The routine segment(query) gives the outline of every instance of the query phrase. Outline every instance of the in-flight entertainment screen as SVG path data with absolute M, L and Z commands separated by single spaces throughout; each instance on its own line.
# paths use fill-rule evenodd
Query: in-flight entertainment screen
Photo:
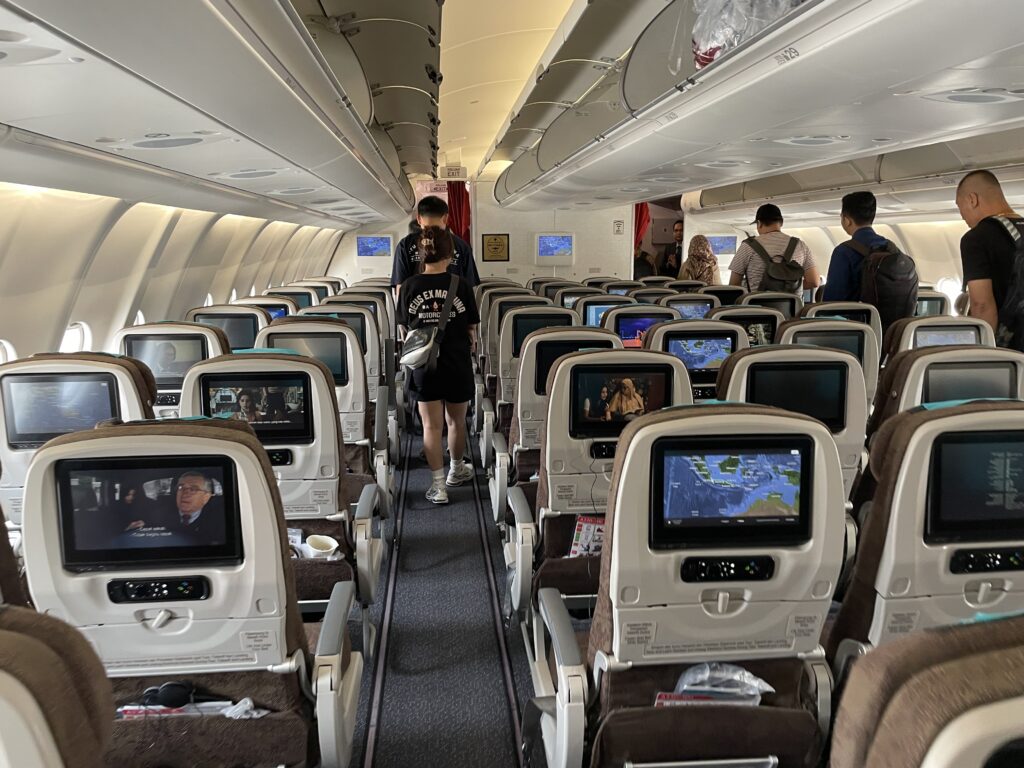
M 94 428 L 97 423 L 119 416 L 117 382 L 112 373 L 68 373 L 64 374 L 9 374 L 2 377 L 3 404 L 8 444 L 15 449 L 35 449 L 49 440 L 67 433 Z
M 570 435 L 575 438 L 617 436 L 628 422 L 647 413 L 661 409 L 668 405 L 672 384 L 672 371 L 668 366 L 652 365 L 635 366 L 625 364 L 609 366 L 578 365 L 572 371 L 570 383 Z
M 288 373 L 274 374 L 205 374 L 199 377 L 203 393 L 203 415 L 245 421 L 251 425 L 262 442 L 269 443 L 310 443 L 313 437 L 309 375 Z

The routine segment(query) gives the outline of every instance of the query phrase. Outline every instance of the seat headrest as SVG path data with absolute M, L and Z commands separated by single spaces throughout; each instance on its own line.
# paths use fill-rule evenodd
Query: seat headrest
M 284 317 L 275 319 L 270 323 L 268 327 L 275 328 L 292 325 L 298 326 L 312 322 L 328 325 L 332 325 L 344 328 L 352 327 L 342 319 L 331 317 L 326 314 L 312 314 L 298 315 Z
M 152 416 L 152 406 L 157 396 L 157 384 L 153 373 L 145 363 L 130 357 L 100 352 L 79 352 L 77 353 L 40 353 L 30 356 L 32 360 L 61 362 L 68 361 L 98 362 L 122 366 L 131 377 L 135 383 L 139 395 L 143 401 L 145 411 Z
M 217 326 L 212 326 L 185 320 L 164 320 L 131 327 L 132 334 L 153 331 L 158 333 L 164 330 L 165 326 L 172 325 L 186 328 L 190 327 L 203 332 L 212 334 L 217 338 L 219 345 L 222 350 L 230 350 L 231 348 L 229 340 L 224 330 Z M 178 333 L 181 331 L 172 331 L 169 333 Z

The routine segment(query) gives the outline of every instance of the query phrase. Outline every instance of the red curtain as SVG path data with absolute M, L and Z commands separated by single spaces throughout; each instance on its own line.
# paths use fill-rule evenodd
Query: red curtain
M 634 250 L 639 247 L 643 240 L 645 234 L 651 223 L 651 220 L 648 203 L 643 202 L 641 203 L 636 203 L 634 207 L 634 220 L 635 224 L 634 231 Z
M 448 226 L 452 232 L 467 242 L 471 242 L 471 218 L 470 201 L 465 181 L 447 181 L 447 189 L 449 212 Z

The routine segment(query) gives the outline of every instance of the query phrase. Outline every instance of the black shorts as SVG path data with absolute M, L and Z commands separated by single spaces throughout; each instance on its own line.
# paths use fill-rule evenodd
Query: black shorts
M 418 401 L 428 402 L 443 401 L 451 403 L 462 403 L 472 400 L 474 393 L 474 380 L 471 370 L 454 371 L 446 369 L 443 365 L 439 365 L 434 371 L 427 371 L 422 368 L 412 370 L 411 389 Z

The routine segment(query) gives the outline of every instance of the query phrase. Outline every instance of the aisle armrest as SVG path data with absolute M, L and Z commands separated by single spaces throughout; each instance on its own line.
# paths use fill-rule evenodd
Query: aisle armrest
M 356 585 L 351 581 L 337 582 L 333 587 L 321 625 L 321 629 L 315 653 L 319 665 L 321 657 L 337 656 L 343 653 L 344 634 L 347 629 L 348 618 L 356 601 Z
M 504 519 L 507 506 L 506 495 L 507 491 L 510 461 L 507 443 L 503 435 L 499 433 L 493 435 L 492 442 L 494 454 L 494 465 L 489 482 L 492 510 L 495 522 L 501 524 Z

